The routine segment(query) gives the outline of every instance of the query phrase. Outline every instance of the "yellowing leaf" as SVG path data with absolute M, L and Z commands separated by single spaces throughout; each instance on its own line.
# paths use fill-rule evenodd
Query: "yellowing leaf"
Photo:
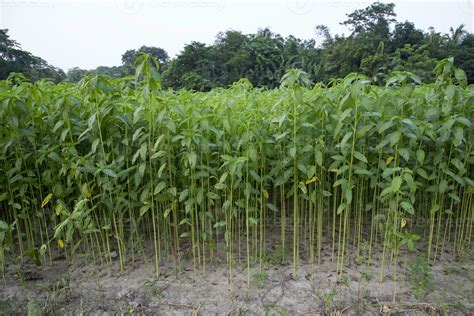
M 334 169 L 331 169 L 328 171 L 336 173 L 340 170 L 336 168 L 332 168 Z
M 49 193 L 43 200 L 41 206 L 42 207 L 44 207 L 51 199 L 53 194 L 51 193 Z
M 264 198 L 267 199 L 269 198 L 269 194 L 264 188 L 263 192 Z
M 58 246 L 62 249 L 63 249 L 65 245 L 63 240 L 61 239 L 59 239 L 58 242 Z
M 42 244 L 42 246 L 40 248 L 39 252 L 41 256 L 44 256 L 46 252 L 47 248 L 47 245 L 46 244 Z
M 55 207 L 55 212 L 57 216 L 60 216 L 62 211 L 62 207 L 61 204 L 57 204 Z
M 84 193 L 85 197 L 89 199 L 91 198 L 91 193 L 89 189 L 86 189 Z
M 312 178 L 307 180 L 306 183 L 307 184 L 309 184 L 314 182 L 319 179 L 318 178 L 317 176 L 313 176 Z
M 307 189 L 303 182 L 300 182 L 299 185 L 299 187 L 304 194 L 308 193 L 307 192 Z
M 387 158 L 386 161 L 386 165 L 388 165 L 395 159 L 393 158 L 395 157 L 391 156 Z
M 405 227 L 407 222 L 405 218 L 402 218 L 401 223 L 401 228 L 404 228 Z

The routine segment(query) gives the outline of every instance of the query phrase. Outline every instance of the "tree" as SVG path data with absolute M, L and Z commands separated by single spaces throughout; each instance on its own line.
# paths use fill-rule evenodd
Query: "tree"
M 66 75 L 67 79 L 67 81 L 73 82 L 77 82 L 79 81 L 89 73 L 90 73 L 90 71 L 82 69 L 78 67 L 74 67 L 74 68 L 69 69 Z
M 110 67 L 106 66 L 100 66 L 96 68 L 91 70 L 86 70 L 75 67 L 69 70 L 66 75 L 67 81 L 74 82 L 78 82 L 84 77 L 89 74 L 94 73 L 112 78 L 120 78 L 125 77 L 129 75 L 129 69 L 123 66 L 114 66 Z
M 323 46 L 332 40 L 332 37 L 330 33 L 329 28 L 325 25 L 321 25 L 323 24 L 319 25 L 318 25 L 315 27 L 316 43 L 320 47 L 322 48 Z
M 416 29 L 415 25 L 411 22 L 406 21 L 402 23 L 396 23 L 394 29 L 392 33 L 390 48 L 393 52 L 394 51 L 399 48 L 401 48 L 408 44 L 411 45 L 419 45 L 423 44 L 425 36 L 421 30 Z
M 11 72 L 21 72 L 28 78 L 33 81 L 43 78 L 49 78 L 56 82 L 62 81 L 65 77 L 64 73 L 61 69 L 51 66 L 44 60 L 39 57 L 35 56 L 28 52 L 21 49 L 20 45 L 9 37 L 7 29 L 0 29 L 0 80 L 6 79 Z
M 250 55 L 248 48 L 250 41 L 249 37 L 240 32 L 231 30 L 224 32 L 220 32 L 216 37 L 213 47 L 217 72 L 219 72 L 218 85 L 223 86 L 227 86 L 237 81 L 246 75 L 247 71 L 251 64 Z
M 347 15 L 348 19 L 340 24 L 350 27 L 349 28 L 353 31 L 353 35 L 364 32 L 377 33 L 388 33 L 390 23 L 396 22 L 395 18 L 396 16 L 394 9 L 395 5 L 391 3 L 386 4 L 377 2 L 372 4 L 368 7 L 363 9 L 357 10 L 352 13 Z
M 415 74 L 424 82 L 433 82 L 435 75 L 433 70 L 437 63 L 437 59 L 430 57 L 429 45 L 415 45 L 407 44 L 403 47 L 398 49 L 390 55 L 390 63 L 388 66 L 389 71 L 408 71 Z
M 459 45 L 453 46 L 448 48 L 445 52 L 446 57 L 450 56 L 454 56 L 454 64 L 465 71 L 469 85 L 474 83 L 474 34 L 465 34 Z
M 133 50 L 127 50 L 122 56 L 122 62 L 123 66 L 128 67 L 133 71 L 133 63 L 140 53 L 144 53 L 151 54 L 159 63 L 162 67 L 169 62 L 169 57 L 167 52 L 163 49 L 158 47 L 154 47 L 142 46 L 137 50 L 131 49 Z
M 165 86 L 177 89 L 182 88 L 200 91 L 206 91 L 216 86 L 216 77 L 218 77 L 216 73 L 212 47 L 199 42 L 193 42 L 185 46 L 183 50 L 169 65 L 163 73 L 163 79 Z
M 455 29 L 452 28 L 454 27 L 450 27 L 450 33 L 447 37 L 448 39 L 448 45 L 455 46 L 460 45 L 462 42 L 467 33 L 468 32 L 464 30 L 464 24 L 462 24 Z
M 379 47 L 374 55 L 367 56 L 366 58 L 362 59 L 360 67 L 360 71 L 366 75 L 371 78 L 374 83 L 381 85 L 383 84 L 387 76 L 388 72 L 388 61 L 389 57 L 384 50 L 384 46 L 383 42 L 380 42 Z

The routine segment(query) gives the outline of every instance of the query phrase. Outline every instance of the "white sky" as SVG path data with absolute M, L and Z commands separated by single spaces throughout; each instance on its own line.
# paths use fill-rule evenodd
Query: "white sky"
M 121 56 L 127 49 L 136 49 L 143 45 L 163 47 L 171 57 L 178 53 L 184 45 L 193 41 L 200 41 L 209 44 L 213 42 L 218 32 L 231 29 L 253 34 L 260 28 L 269 27 L 272 31 L 285 36 L 292 35 L 304 39 L 315 38 L 315 25 L 324 24 L 330 28 L 331 34 L 347 32 L 347 28 L 338 24 L 346 19 L 345 14 L 368 6 L 373 1 L 359 0 L 242 0 L 99 0 L 95 1 L 59 0 L 0 0 L 0 28 L 7 28 L 11 37 L 21 44 L 22 48 L 65 70 L 77 66 L 81 68 L 90 69 L 101 65 L 110 66 L 121 64 Z M 438 31 L 445 33 L 449 31 L 450 26 L 465 24 L 465 29 L 472 33 L 474 22 L 474 0 L 398 0 L 393 0 L 398 21 L 413 21 L 417 27 L 426 30 L 432 25 Z

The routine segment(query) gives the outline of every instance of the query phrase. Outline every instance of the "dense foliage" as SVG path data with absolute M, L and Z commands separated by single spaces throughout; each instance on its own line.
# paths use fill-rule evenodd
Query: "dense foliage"
M 123 65 L 119 67 L 104 67 L 93 70 L 101 75 L 111 73 L 113 78 L 121 74 L 118 70 L 132 74 L 131 62 L 138 52 L 151 53 L 162 65 L 164 87 L 190 89 L 198 91 L 207 91 L 215 87 L 226 87 L 241 78 L 247 78 L 255 87 L 278 88 L 280 78 L 290 68 L 298 68 L 304 70 L 312 81 L 326 83 L 335 78 L 342 78 L 353 72 L 367 75 L 375 84 L 384 85 L 391 71 L 409 71 L 417 75 L 425 83 L 435 82 L 435 75 L 432 71 L 437 61 L 453 55 L 456 66 L 466 71 L 469 84 L 474 82 L 474 35 L 467 32 L 462 25 L 450 30 L 449 34 L 442 34 L 431 28 L 427 31 L 420 30 L 410 21 L 396 21 L 395 5 L 378 2 L 347 15 L 347 20 L 341 23 L 349 28 L 350 35 L 332 35 L 326 26 L 320 25 L 315 28 L 315 37 L 310 39 L 300 39 L 293 36 L 284 37 L 264 28 L 253 34 L 244 34 L 238 31 L 230 30 L 217 34 L 214 44 L 209 45 L 198 42 L 189 43 L 171 61 L 163 49 L 144 46 L 137 50 L 129 50 L 122 57 Z
M 458 254 L 471 243 L 473 220 L 473 153 L 474 86 L 467 86 L 464 72 L 453 65 L 452 59 L 443 60 L 436 67 L 436 83 L 419 86 L 419 78 L 408 72 L 395 72 L 387 81 L 387 87 L 374 86 L 363 75 L 351 74 L 326 86 L 319 84 L 308 88 L 307 73 L 292 69 L 282 78 L 279 90 L 254 89 L 248 80 L 240 80 L 227 89 L 215 89 L 207 93 L 161 90 L 156 60 L 144 53 L 136 61 L 136 79 L 111 79 L 91 74 L 76 84 L 56 84 L 41 80 L 32 84 L 15 75 L 0 83 L 0 257 L 4 265 L 6 250 L 22 261 L 30 256 L 38 263 L 51 261 L 51 252 L 59 250 L 70 256 L 78 252 L 86 253 L 95 262 L 111 262 L 111 251 L 117 251 L 122 267 L 146 252 L 147 240 L 153 244 L 157 275 L 162 261 L 174 257 L 176 269 L 180 269 L 181 253 L 192 253 L 195 268 L 204 267 L 224 250 L 229 266 L 229 281 L 235 261 L 244 261 L 249 267 L 274 254 L 264 243 L 280 231 L 279 260 L 291 259 L 296 270 L 301 254 L 315 264 L 320 263 L 323 240 L 332 250 L 331 258 L 342 273 L 348 250 L 359 252 L 364 244 L 371 258 L 372 248 L 383 249 L 382 264 L 390 258 L 395 267 L 400 248 L 414 251 L 419 242 L 427 246 L 425 255 L 431 263 L 448 247 Z

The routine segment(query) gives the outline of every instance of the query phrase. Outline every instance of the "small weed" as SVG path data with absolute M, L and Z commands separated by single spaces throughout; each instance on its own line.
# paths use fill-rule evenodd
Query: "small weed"
M 347 287 L 349 286 L 349 279 L 347 275 L 342 275 L 344 276 L 341 276 L 338 283 L 339 283 Z
M 473 271 L 472 269 L 468 271 L 468 277 L 472 280 L 474 281 L 474 269 Z
M 408 263 L 409 275 L 409 279 L 412 285 L 412 290 L 414 293 L 416 298 L 419 299 L 424 296 L 428 294 L 431 289 L 432 285 L 432 271 L 429 267 L 427 261 L 418 257 L 416 259 Z
M 331 307 L 334 301 L 335 296 L 337 295 L 337 291 L 336 287 L 333 287 L 330 292 L 326 293 L 322 292 L 324 293 L 319 292 L 314 296 L 323 302 L 322 310 L 322 314 L 325 314 L 327 310 Z
M 273 305 L 275 306 L 271 306 L 265 309 L 266 315 L 275 315 L 285 316 L 289 316 L 289 312 L 283 307 L 279 305 Z
M 269 255 L 265 257 L 265 262 L 269 263 L 270 264 L 279 264 L 283 263 L 285 257 L 285 253 L 283 248 L 280 244 L 275 250 L 274 252 Z
M 373 275 L 371 273 L 365 272 L 360 272 L 360 278 L 361 280 L 364 279 L 367 281 L 371 281 L 373 279 Z
M 8 300 L 0 300 L 0 315 L 11 315 L 12 313 L 12 307 L 9 302 Z
M 456 268 L 450 267 L 448 267 L 444 269 L 444 272 L 447 274 L 453 274 L 458 272 Z
M 154 280 L 150 279 L 144 283 L 144 285 L 148 292 L 150 296 L 158 300 L 159 300 L 162 298 L 161 293 L 169 286 L 167 285 L 162 286 L 164 287 L 158 288 L 156 286 L 156 284 Z
M 40 316 L 41 314 L 40 309 L 39 311 L 38 307 L 37 307 L 35 302 L 31 300 L 29 300 L 27 304 L 27 315 L 30 316 Z
M 60 304 L 66 304 L 72 300 L 72 290 L 70 286 L 70 279 L 67 277 L 61 277 L 56 283 L 47 289 L 47 296 L 43 301 L 41 310 L 42 314 L 53 314 L 54 312 Z
M 266 271 L 261 271 L 255 274 L 254 273 L 254 278 L 258 286 L 258 287 L 263 288 L 265 287 L 265 283 L 268 279 L 268 275 Z
M 360 265 L 363 264 L 368 264 L 369 262 L 369 246 L 368 242 L 364 240 L 361 245 L 360 250 L 360 255 L 357 256 L 356 260 L 356 264 Z

